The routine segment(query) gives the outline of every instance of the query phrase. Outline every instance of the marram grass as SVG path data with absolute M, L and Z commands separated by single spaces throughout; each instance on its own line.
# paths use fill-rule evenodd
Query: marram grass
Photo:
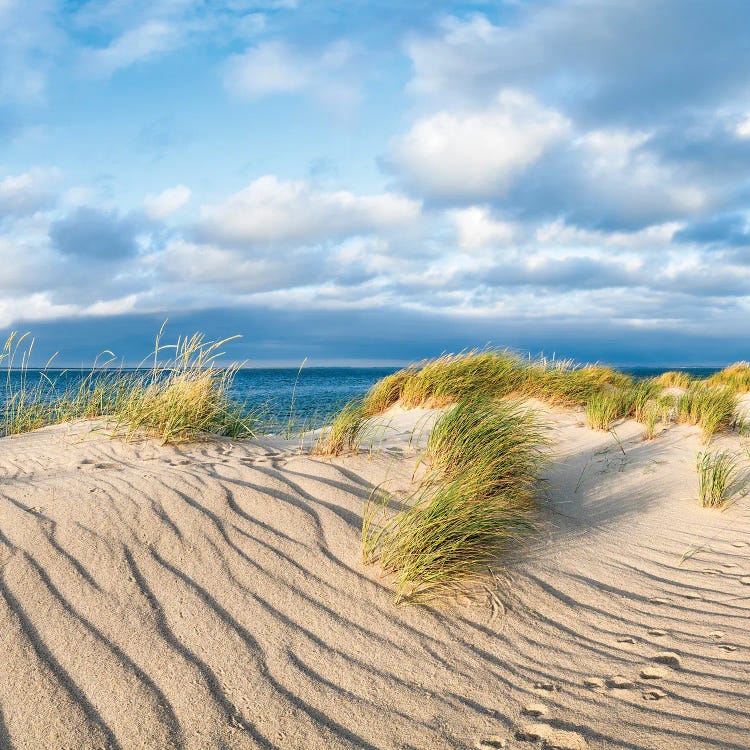
M 344 406 L 334 417 L 330 424 L 324 427 L 319 438 L 311 450 L 314 455 L 327 456 L 337 456 L 350 452 L 356 453 L 360 446 L 363 438 L 366 422 L 364 407 L 365 402 L 361 399 L 353 399 Z
M 722 385 L 730 387 L 735 393 L 745 393 L 750 392 L 750 363 L 746 362 L 737 362 L 724 369 L 708 378 L 707 383 L 713 385 Z
M 708 450 L 698 454 L 697 461 L 697 466 L 699 485 L 699 499 L 703 507 L 722 509 L 728 505 L 732 495 L 732 486 L 738 472 L 738 457 L 725 450 L 712 454 Z
M 534 528 L 534 489 L 543 455 L 544 435 L 532 413 L 512 403 L 498 402 L 479 396 L 465 398 L 437 421 L 430 435 L 425 457 L 429 467 L 424 479 L 404 508 L 390 515 L 384 499 L 366 508 L 363 519 L 363 556 L 366 562 L 379 564 L 383 571 L 393 576 L 396 585 L 395 602 L 434 603 L 449 599 L 462 592 L 471 592 L 501 555 L 514 549 Z
M 700 426 L 704 442 L 708 442 L 712 436 L 718 432 L 731 426 L 734 422 L 737 409 L 737 397 L 732 389 L 726 386 L 711 386 L 699 384 L 694 384 L 675 400 L 675 422 L 680 423 Z
M 150 367 L 131 371 L 96 364 L 88 373 L 66 378 L 65 370 L 54 375 L 47 365 L 35 383 L 30 382 L 28 363 L 34 343 L 25 336 L 11 335 L 0 353 L 0 361 L 8 370 L 5 396 L 0 415 L 0 435 L 12 435 L 63 422 L 101 418 L 119 435 L 129 438 L 139 435 L 153 436 L 165 443 L 177 443 L 195 440 L 207 435 L 226 436 L 238 439 L 252 435 L 255 419 L 253 411 L 230 398 L 229 391 L 236 369 L 220 367 L 215 362 L 222 354 L 221 348 L 231 339 L 208 341 L 200 334 L 178 339 L 175 344 L 163 345 L 159 333 Z M 13 367 L 20 359 L 20 367 Z
M 663 388 L 677 387 L 678 388 L 687 388 L 691 385 L 692 379 L 687 373 L 674 370 L 665 372 L 653 379 L 654 383 Z
M 622 401 L 618 394 L 613 392 L 602 392 L 592 396 L 585 408 L 585 415 L 586 425 L 590 428 L 596 430 L 608 431 L 611 429 L 613 422 L 622 416 Z

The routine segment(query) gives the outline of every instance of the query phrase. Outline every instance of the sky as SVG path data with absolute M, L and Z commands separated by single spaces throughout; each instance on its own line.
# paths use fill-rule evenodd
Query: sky
M 709 365 L 750 358 L 750 6 L 746 0 L 165 0 L 0 0 L 0 339 L 13 330 L 33 332 L 39 358 L 59 349 L 64 364 L 83 364 L 107 347 L 132 364 L 146 354 L 164 319 L 170 336 L 201 330 L 213 338 L 240 334 L 229 355 L 255 364 L 399 363 L 487 344 L 611 364 Z

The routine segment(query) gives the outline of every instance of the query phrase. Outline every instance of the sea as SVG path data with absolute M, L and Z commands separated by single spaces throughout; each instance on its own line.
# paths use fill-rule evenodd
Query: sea
M 312 428 L 322 425 L 349 400 L 364 395 L 375 382 L 398 369 L 394 367 L 311 367 L 307 368 L 251 368 L 238 370 L 233 380 L 230 396 L 258 412 L 260 419 L 272 430 Z M 24 377 L 28 386 L 33 387 L 40 382 L 53 383 L 55 391 L 62 391 L 82 377 L 82 371 L 73 370 L 29 370 L 24 373 L 13 371 L 0 375 L 0 409 L 8 391 L 15 392 Z M 680 369 L 695 377 L 706 377 L 718 371 L 719 367 L 618 367 L 620 371 L 638 378 L 654 377 L 669 369 Z

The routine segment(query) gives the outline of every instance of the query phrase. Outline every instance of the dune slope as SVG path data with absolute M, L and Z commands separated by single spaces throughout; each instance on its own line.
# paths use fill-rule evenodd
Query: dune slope
M 672 428 L 650 443 L 641 442 L 638 424 L 617 427 L 622 449 L 609 434 L 586 431 L 580 414 L 548 411 L 555 456 L 546 473 L 543 530 L 473 605 L 439 610 L 392 606 L 389 584 L 360 562 L 361 509 L 373 486 L 386 480 L 394 492 L 408 487 L 416 454 L 408 442 L 412 425 L 430 417 L 419 411 L 399 416 L 381 451 L 329 461 L 307 457 L 292 443 L 269 440 L 243 444 L 219 441 L 178 448 L 113 440 L 88 424 L 66 425 L 0 441 L 0 748 L 533 748 L 747 748 L 750 733 L 750 503 L 743 497 L 725 513 L 703 510 L 696 503 L 695 453 L 699 445 L 696 429 Z

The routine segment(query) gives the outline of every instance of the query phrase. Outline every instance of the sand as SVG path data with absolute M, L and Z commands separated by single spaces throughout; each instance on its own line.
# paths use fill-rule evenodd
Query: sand
M 390 583 L 360 561 L 360 525 L 363 505 L 373 486 L 385 481 L 394 492 L 408 489 L 420 440 L 410 440 L 415 423 L 425 435 L 434 413 L 394 411 L 376 450 L 332 460 L 308 457 L 296 443 L 270 437 L 247 444 L 216 441 L 174 449 L 148 440 L 127 444 L 88 424 L 64 425 L 0 441 L 0 743 L 5 748 L 526 748 L 749 748 L 750 734 L 750 500 L 742 496 L 724 513 L 698 507 L 695 456 L 700 447 L 697 428 L 671 427 L 651 442 L 641 441 L 642 427 L 630 422 L 615 427 L 622 449 L 610 434 L 587 431 L 580 413 L 545 410 L 554 451 L 542 488 L 542 531 L 489 582 L 478 602 L 449 608 L 393 607 Z M 717 443 L 740 450 L 740 438 L 722 437 Z

